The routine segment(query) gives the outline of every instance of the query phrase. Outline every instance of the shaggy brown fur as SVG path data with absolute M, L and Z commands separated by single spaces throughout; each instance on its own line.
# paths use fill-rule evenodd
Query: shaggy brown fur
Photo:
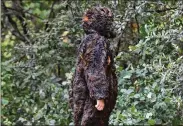
M 117 78 L 115 74 L 115 70 L 112 53 L 110 49 L 108 38 L 112 37 L 110 29 L 112 24 L 113 18 L 112 12 L 108 8 L 100 7 L 96 7 L 87 11 L 84 16 L 83 24 L 83 28 L 86 34 L 86 35 L 79 47 L 78 51 L 78 55 L 76 64 L 76 68 L 73 80 L 70 91 L 70 104 L 74 112 L 74 125 L 91 126 L 89 125 L 95 126 L 99 126 L 108 125 L 109 116 L 113 109 L 115 105 L 117 96 Z M 104 107 L 103 111 L 98 111 L 95 107 L 96 101 L 100 99 L 104 99 L 105 103 L 105 107 Z

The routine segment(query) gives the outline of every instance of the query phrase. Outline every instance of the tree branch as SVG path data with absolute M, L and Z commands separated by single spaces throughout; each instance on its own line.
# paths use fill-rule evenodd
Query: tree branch
M 11 25 L 7 25 L 11 31 L 13 35 L 14 35 L 22 41 L 26 41 L 30 43 L 30 40 L 26 37 L 28 36 L 26 36 L 19 31 L 21 30 L 19 30 L 17 25 L 15 21 L 12 19 L 11 15 L 5 15 L 6 19 L 7 19 L 7 23 L 10 24 L 11 24 L 12 28 L 9 26 Z M 8 10 L 6 6 L 5 5 L 4 1 L 2 0 L 2 8 L 4 12 L 8 12 Z
M 19 20 L 23 29 L 24 35 L 27 36 L 27 32 L 28 32 L 27 28 L 27 24 L 24 19 L 25 19 L 25 14 L 22 12 L 23 10 L 21 6 L 22 2 L 21 0 L 17 0 L 19 1 L 17 3 L 13 3 L 13 7 L 17 9 L 15 10 L 19 10 L 20 14 L 19 12 L 19 16 L 18 14 L 17 17 Z
M 22 10 L 22 13 L 25 13 L 30 15 L 31 16 L 32 16 L 36 18 L 40 18 L 38 19 L 44 20 L 44 19 L 40 17 L 29 12 L 29 8 L 28 10 Z M 6 6 L 7 9 L 12 11 L 21 12 L 18 10 L 13 8 L 7 7 Z M 8 11 L 9 12 L 5 12 L 5 14 L 16 14 L 12 12 L 12 13 Z
M 178 9 L 176 8 L 166 8 L 162 10 L 148 10 L 144 12 L 153 12 L 160 13 L 168 11 Z
M 49 25 L 49 20 L 54 12 L 53 9 L 54 11 L 54 5 L 56 4 L 57 0 L 56 0 L 52 3 L 49 15 L 48 20 L 46 23 L 45 27 L 45 31 L 48 27 Z

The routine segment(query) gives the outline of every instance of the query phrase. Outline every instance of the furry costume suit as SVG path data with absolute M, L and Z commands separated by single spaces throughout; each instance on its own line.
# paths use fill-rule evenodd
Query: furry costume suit
M 113 18 L 112 12 L 108 8 L 104 7 L 94 7 L 87 11 L 84 15 L 83 22 L 82 26 L 86 34 L 78 49 L 78 53 L 75 72 L 73 80 L 69 93 L 70 106 L 72 107 L 74 114 L 74 123 L 76 126 L 80 125 L 85 126 L 104 126 L 108 125 L 109 116 L 113 109 L 115 105 L 117 96 L 117 78 L 115 74 L 115 70 L 112 53 L 110 47 L 108 39 L 113 37 L 111 29 Z M 96 100 L 101 100 L 99 99 L 104 99 L 105 106 L 103 110 L 99 111 L 95 108 Z

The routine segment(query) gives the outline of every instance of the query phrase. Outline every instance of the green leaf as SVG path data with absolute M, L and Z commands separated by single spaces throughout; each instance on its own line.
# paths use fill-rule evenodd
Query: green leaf
M 129 95 L 130 94 L 135 91 L 133 90 L 135 89 L 128 89 L 128 91 L 127 89 L 125 93 Z
M 130 71 L 127 71 L 125 70 L 121 72 L 121 77 L 126 79 L 130 79 L 130 78 L 132 74 Z
M 39 110 L 38 112 L 34 117 L 35 120 L 39 120 L 42 116 L 43 118 L 43 114 L 42 110 Z
M 2 99 L 2 105 L 6 105 L 10 102 L 9 101 L 3 98 Z
M 155 120 L 151 119 L 149 121 L 148 119 L 148 124 L 151 125 L 155 125 Z
M 145 99 L 145 97 L 143 96 L 139 98 L 141 99 L 139 100 L 144 101 Z
M 136 94 L 135 93 L 134 98 L 140 98 L 140 94 Z
M 151 112 L 146 114 L 146 118 L 149 119 L 153 114 Z

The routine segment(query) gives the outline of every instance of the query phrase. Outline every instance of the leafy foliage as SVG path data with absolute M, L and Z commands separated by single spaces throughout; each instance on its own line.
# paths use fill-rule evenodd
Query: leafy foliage
M 2 1 L 3 14 L 2 15 L 2 42 L 1 46 L 2 50 L 2 70 L 1 74 L 2 78 L 2 82 L 1 86 L 2 90 L 1 94 L 2 98 L 2 124 L 7 125 L 64 125 L 72 125 L 72 116 L 71 111 L 68 105 L 68 88 L 71 82 L 72 74 L 74 67 L 77 46 L 80 42 L 83 36 L 83 32 L 80 26 L 82 15 L 85 9 L 99 3 L 102 5 L 108 6 L 114 10 L 115 16 L 115 24 L 117 36 L 111 44 L 116 56 L 115 59 L 118 77 L 119 89 L 116 107 L 110 118 L 110 124 L 115 125 L 131 125 L 135 124 L 144 125 L 164 124 L 169 125 L 178 125 L 183 123 L 183 32 L 182 1 L 168 1 L 162 0 L 158 2 L 146 1 L 131 1 L 127 2 L 122 0 L 106 1 L 57 1 L 37 1 L 33 2 L 28 0 L 25 1 L 17 0 L 17 2 L 7 1 Z
M 166 13 L 159 13 L 144 15 L 139 13 L 139 17 L 146 20 L 141 25 L 140 31 L 142 36 L 137 44 L 129 47 L 129 53 L 133 53 L 139 56 L 135 63 L 131 61 L 127 62 L 129 63 L 128 68 L 121 71 L 120 66 L 118 68 L 120 74 L 119 83 L 119 94 L 116 114 L 112 116 L 114 123 L 131 125 L 136 124 L 146 125 L 147 124 L 151 125 L 158 124 L 177 124 L 175 125 L 181 124 L 182 120 L 182 115 L 181 113 L 183 105 L 182 92 L 182 65 L 183 61 L 182 52 L 182 46 L 179 44 L 182 43 L 182 25 L 175 23 L 178 20 L 182 22 L 182 16 L 177 15 L 183 12 L 178 10 L 174 10 Z M 125 57 L 122 52 L 115 58 L 119 62 L 121 57 Z M 164 20 L 168 17 L 174 15 L 174 16 L 168 20 Z

